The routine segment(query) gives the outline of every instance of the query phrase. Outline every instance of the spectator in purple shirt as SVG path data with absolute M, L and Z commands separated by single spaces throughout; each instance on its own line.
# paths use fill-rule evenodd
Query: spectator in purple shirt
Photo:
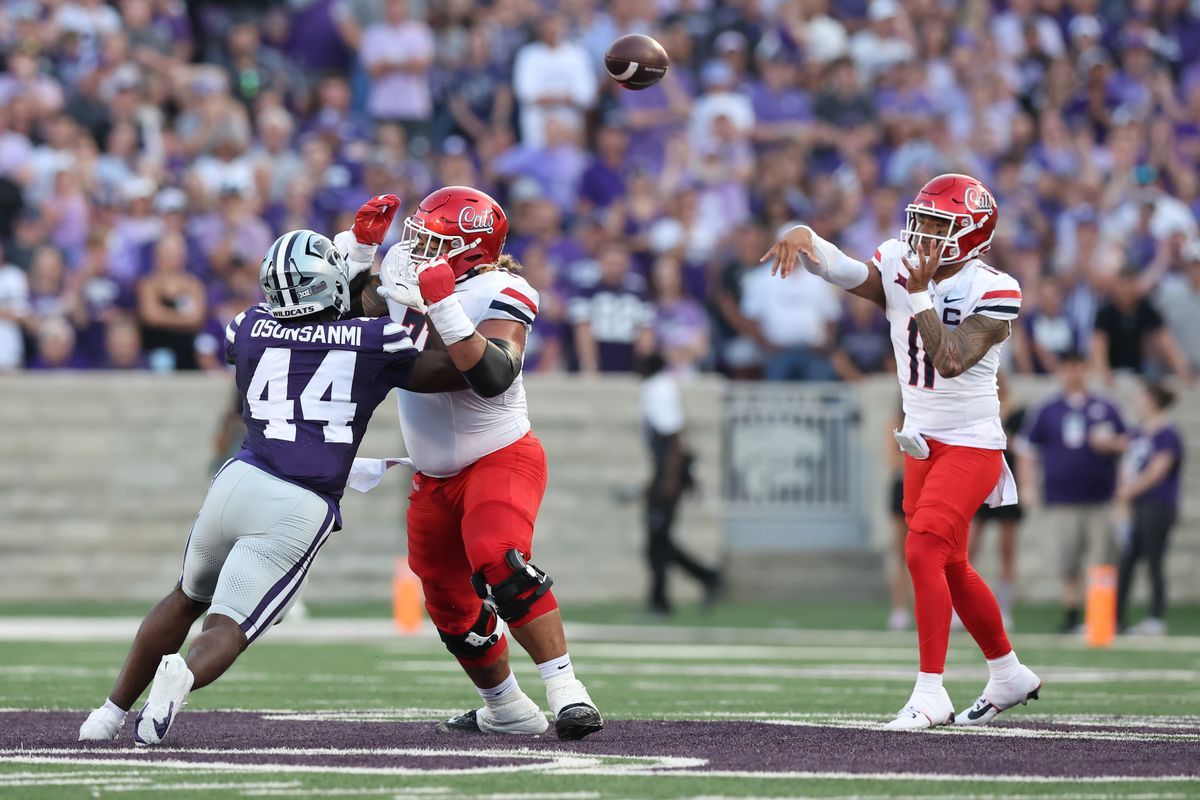
M 1148 617 L 1127 632 L 1149 635 L 1165 635 L 1166 585 L 1164 563 L 1170 532 L 1177 520 L 1180 495 L 1180 482 L 1184 449 L 1181 434 L 1165 413 L 1175 400 L 1175 394 L 1161 383 L 1147 383 L 1142 386 L 1134 403 L 1143 424 L 1133 432 L 1123 461 L 1117 499 L 1128 504 L 1131 516 L 1129 540 L 1124 543 L 1120 562 L 1118 586 L 1118 625 L 1125 630 L 1127 607 L 1134 569 L 1140 560 L 1145 559 L 1151 579 L 1152 598 Z
M 756 122 L 753 137 L 756 143 L 762 145 L 785 144 L 807 137 L 810 132 L 814 118 L 810 96 L 799 85 L 795 54 L 787 52 L 781 45 L 761 52 L 758 62 L 762 77 L 751 89 L 751 98 Z
M 596 153 L 581 177 L 580 198 L 595 208 L 607 208 L 614 202 L 623 198 L 626 193 L 626 178 L 628 167 L 626 156 L 630 137 L 621 125 L 610 122 L 599 129 L 596 141 Z
M 74 330 L 68 321 L 61 317 L 56 316 L 40 319 L 37 325 L 36 350 L 29 366 L 33 369 L 77 369 L 85 366 L 75 354 L 76 339 Z
M 1027 414 L 1017 442 L 1019 483 L 1025 504 L 1042 505 L 1061 541 L 1062 600 L 1064 615 L 1061 631 L 1069 634 L 1079 626 L 1082 569 L 1090 548 L 1093 563 L 1115 564 L 1115 543 L 1110 521 L 1110 506 L 1116 486 L 1118 441 L 1125 428 L 1116 406 L 1107 398 L 1088 392 L 1088 370 L 1082 355 L 1073 350 L 1060 356 L 1058 373 L 1061 391 Z M 1036 462 L 1040 462 L 1041 481 L 1035 474 Z
M 620 242 L 609 242 L 599 251 L 600 279 L 598 284 L 575 297 L 568 303 L 568 317 L 574 328 L 575 347 L 580 371 L 586 374 L 601 372 L 632 372 L 637 359 L 649 353 L 653 346 L 654 307 L 645 300 L 645 281 L 631 271 L 630 254 Z
M 105 364 L 105 328 L 110 320 L 126 313 L 134 307 L 134 295 L 130 287 L 115 279 L 109 272 L 104 237 L 93 233 L 87 241 L 82 266 L 70 277 L 66 294 L 69 313 L 76 330 L 79 355 L 88 367 L 99 367 Z
M 497 175 L 509 178 L 521 176 L 534 179 L 543 195 L 553 200 L 564 214 L 574 211 L 577 199 L 580 181 L 587 164 L 587 157 L 579 142 L 582 132 L 571 118 L 563 116 L 548 116 L 545 121 L 544 138 L 540 145 L 531 145 L 524 142 L 499 155 L 493 165 Z
M 657 349 L 663 355 L 669 368 L 678 371 L 697 370 L 707 358 L 710 347 L 709 321 L 704 306 L 697 300 L 683 292 L 682 262 L 674 255 L 664 254 L 655 261 L 651 271 L 655 300 L 656 315 L 654 326 Z

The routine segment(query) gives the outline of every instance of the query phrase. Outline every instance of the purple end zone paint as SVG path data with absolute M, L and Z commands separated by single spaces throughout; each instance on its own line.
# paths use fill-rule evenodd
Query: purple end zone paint
M 1200 744 L 1195 740 L 1154 740 L 904 733 L 845 728 L 778 725 L 748 722 L 610 721 L 603 732 L 581 742 L 562 742 L 551 736 L 532 738 L 438 733 L 433 722 L 367 722 L 267 720 L 258 712 L 195 712 L 181 714 L 165 744 L 170 750 L 138 748 L 138 756 L 146 761 L 179 759 L 210 762 L 292 764 L 365 767 L 464 768 L 530 763 L 529 759 L 479 758 L 457 755 L 439 756 L 434 750 L 522 748 L 551 755 L 565 752 L 622 756 L 672 756 L 708 759 L 708 765 L 679 771 L 733 770 L 755 772 L 793 771 L 1078 777 L 1115 776 L 1200 776 Z M 85 747 L 98 760 L 128 756 L 134 749 L 129 726 L 117 743 L 77 743 L 76 734 L 85 712 L 0 711 L 0 751 Z M 1181 727 L 1127 728 L 1014 721 L 1000 729 L 1127 733 L 1132 735 L 1177 734 L 1200 736 L 1200 726 Z M 312 748 L 419 748 L 431 750 L 429 755 L 399 757 L 385 754 L 261 755 L 236 752 L 247 747 Z M 228 754 L 179 753 L 176 748 L 228 749 Z

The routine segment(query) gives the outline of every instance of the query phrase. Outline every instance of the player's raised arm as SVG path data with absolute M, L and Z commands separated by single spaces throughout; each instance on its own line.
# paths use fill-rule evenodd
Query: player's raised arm
M 880 272 L 866 264 L 847 256 L 835 245 L 823 239 L 805 224 L 794 227 L 776 242 L 759 261 L 764 262 L 773 259 L 772 274 L 779 274 L 784 278 L 790 276 L 799 261 L 808 271 L 832 284 L 870 301 L 884 308 L 886 301 Z
M 991 347 L 1005 340 L 1011 332 L 1011 320 L 975 313 L 968 316 L 954 329 L 947 327 L 939 317 L 928 289 L 928 284 L 941 266 L 941 246 L 931 239 L 917 244 L 915 250 L 918 262 L 907 278 L 907 288 L 921 340 L 938 374 L 945 378 L 957 377 L 979 362 Z M 1015 306 L 1011 315 L 1015 319 Z
M 416 308 L 424 313 L 447 347 L 450 359 L 469 387 L 483 397 L 496 397 L 508 390 L 520 373 L 525 343 L 525 327 L 519 322 L 495 319 L 485 320 L 478 331 L 454 295 L 455 275 L 445 257 L 438 257 L 421 265 L 415 272 L 415 278 L 406 274 L 392 275 L 385 264 L 385 273 L 389 278 L 377 293 L 389 302 Z
M 379 297 L 377 290 L 380 285 L 380 277 L 371 275 L 379 245 L 383 242 L 400 206 L 400 198 L 392 194 L 385 194 L 371 198 L 358 209 L 351 230 L 341 232 L 334 237 L 333 243 L 346 259 L 349 270 L 352 316 L 380 317 L 387 313 L 386 303 Z

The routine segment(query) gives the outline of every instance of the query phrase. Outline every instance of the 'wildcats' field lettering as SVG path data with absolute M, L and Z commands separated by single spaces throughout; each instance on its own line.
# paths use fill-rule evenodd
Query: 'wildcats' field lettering
M 255 322 L 250 332 L 251 337 L 268 338 L 335 345 L 361 346 L 362 328 L 352 325 L 329 325 L 283 326 L 273 320 L 260 320 Z

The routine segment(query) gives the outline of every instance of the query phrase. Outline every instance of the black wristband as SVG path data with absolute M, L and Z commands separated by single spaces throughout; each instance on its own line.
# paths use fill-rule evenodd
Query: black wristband
M 463 373 L 465 380 L 474 391 L 486 398 L 496 397 L 508 390 L 521 370 L 521 361 L 511 342 L 498 338 L 489 338 L 483 357 L 472 367 Z

